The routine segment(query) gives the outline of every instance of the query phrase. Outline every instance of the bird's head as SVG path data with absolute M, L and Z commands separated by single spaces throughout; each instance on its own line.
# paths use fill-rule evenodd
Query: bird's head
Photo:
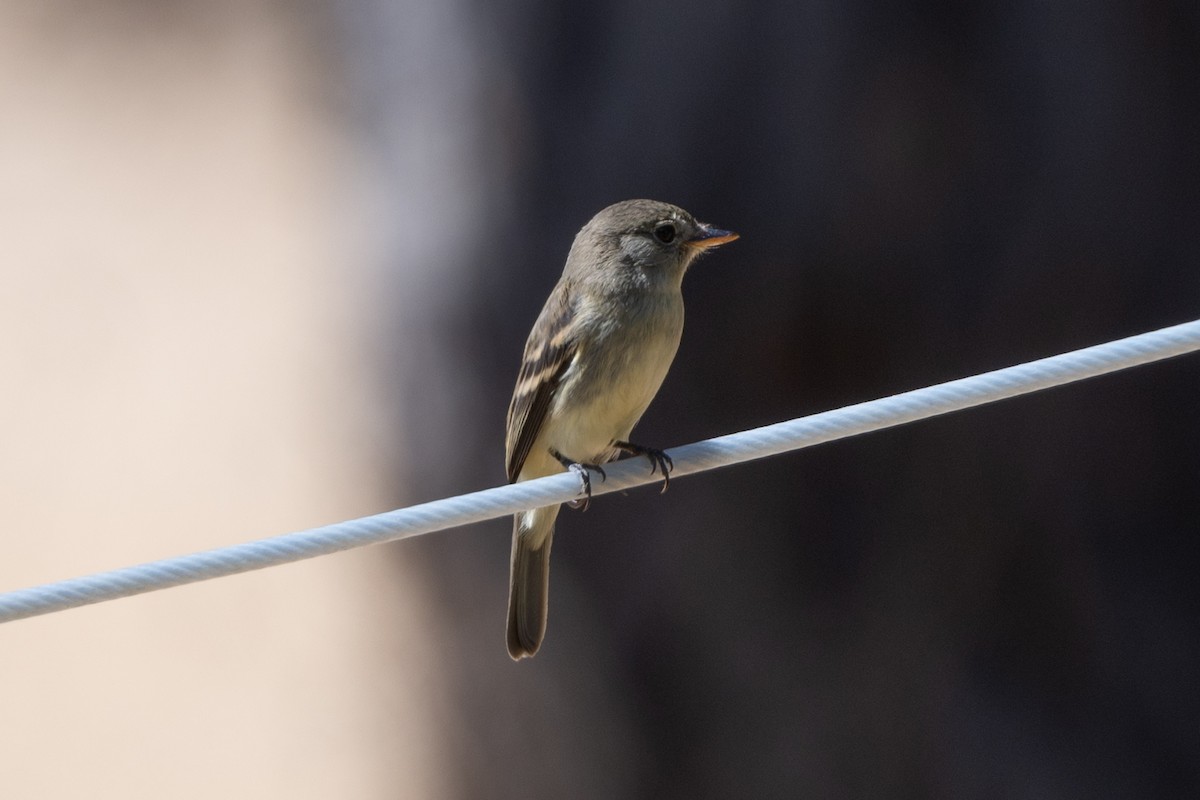
M 705 251 L 738 238 L 738 234 L 699 222 L 685 210 L 665 202 L 639 199 L 620 202 L 605 208 L 594 216 L 577 235 L 568 260 L 568 269 L 582 276 L 600 273 L 607 279 L 635 282 L 642 285 L 678 285 L 690 264 Z

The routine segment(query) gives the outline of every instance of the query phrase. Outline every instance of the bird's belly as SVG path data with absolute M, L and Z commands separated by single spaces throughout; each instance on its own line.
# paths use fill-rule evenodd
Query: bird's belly
M 678 345 L 678 336 L 645 343 L 635 351 L 612 354 L 602 368 L 594 364 L 590 370 L 566 376 L 556 400 L 555 423 L 547 445 L 572 460 L 601 463 L 615 455 L 611 444 L 616 440 L 626 440 L 656 394 L 668 370 Z
M 563 416 L 550 445 L 553 449 L 572 460 L 588 463 L 602 463 L 612 458 L 612 441 L 621 438 L 622 421 L 630 415 L 619 410 L 594 408 L 590 406 L 571 410 Z

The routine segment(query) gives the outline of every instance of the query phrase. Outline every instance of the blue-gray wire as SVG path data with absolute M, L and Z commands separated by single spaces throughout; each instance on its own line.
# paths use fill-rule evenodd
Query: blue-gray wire
M 260 569 L 358 547 L 400 539 L 508 515 L 524 509 L 570 501 L 578 495 L 578 476 L 565 473 L 545 478 L 483 490 L 345 522 L 50 583 L 0 594 L 0 623 L 180 585 Z M 671 449 L 675 477 L 747 461 L 955 411 L 1179 355 L 1200 349 L 1200 324 L 1198 320 L 1059 355 L 842 408 Z M 632 459 L 606 467 L 607 481 L 593 483 L 593 496 L 659 481 L 646 468 L 645 459 Z

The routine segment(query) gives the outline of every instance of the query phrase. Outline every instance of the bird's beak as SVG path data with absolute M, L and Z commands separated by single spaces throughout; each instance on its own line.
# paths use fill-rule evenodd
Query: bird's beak
M 739 238 L 739 234 L 726 230 L 719 229 L 700 222 L 696 235 L 685 243 L 686 246 L 699 250 L 706 250 L 730 242 Z

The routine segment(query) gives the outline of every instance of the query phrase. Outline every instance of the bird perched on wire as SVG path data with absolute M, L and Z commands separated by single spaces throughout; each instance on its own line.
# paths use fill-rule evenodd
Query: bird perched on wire
M 677 351 L 685 318 L 680 284 L 689 266 L 704 251 L 738 238 L 738 234 L 700 223 L 678 206 L 651 200 L 630 200 L 611 205 L 595 215 L 576 235 L 563 271 L 531 331 L 508 412 L 506 444 L 507 475 L 510 483 L 546 476 L 568 469 L 579 473 L 584 497 L 576 505 L 586 508 L 591 492 L 589 470 L 604 475 L 601 465 L 622 453 L 647 456 L 653 471 L 661 471 L 666 489 L 673 462 L 663 451 L 629 442 L 629 435 L 658 390 Z M 536 654 L 546 630 L 550 550 L 559 505 L 522 512 L 514 517 L 507 636 L 508 653 L 515 660 Z

